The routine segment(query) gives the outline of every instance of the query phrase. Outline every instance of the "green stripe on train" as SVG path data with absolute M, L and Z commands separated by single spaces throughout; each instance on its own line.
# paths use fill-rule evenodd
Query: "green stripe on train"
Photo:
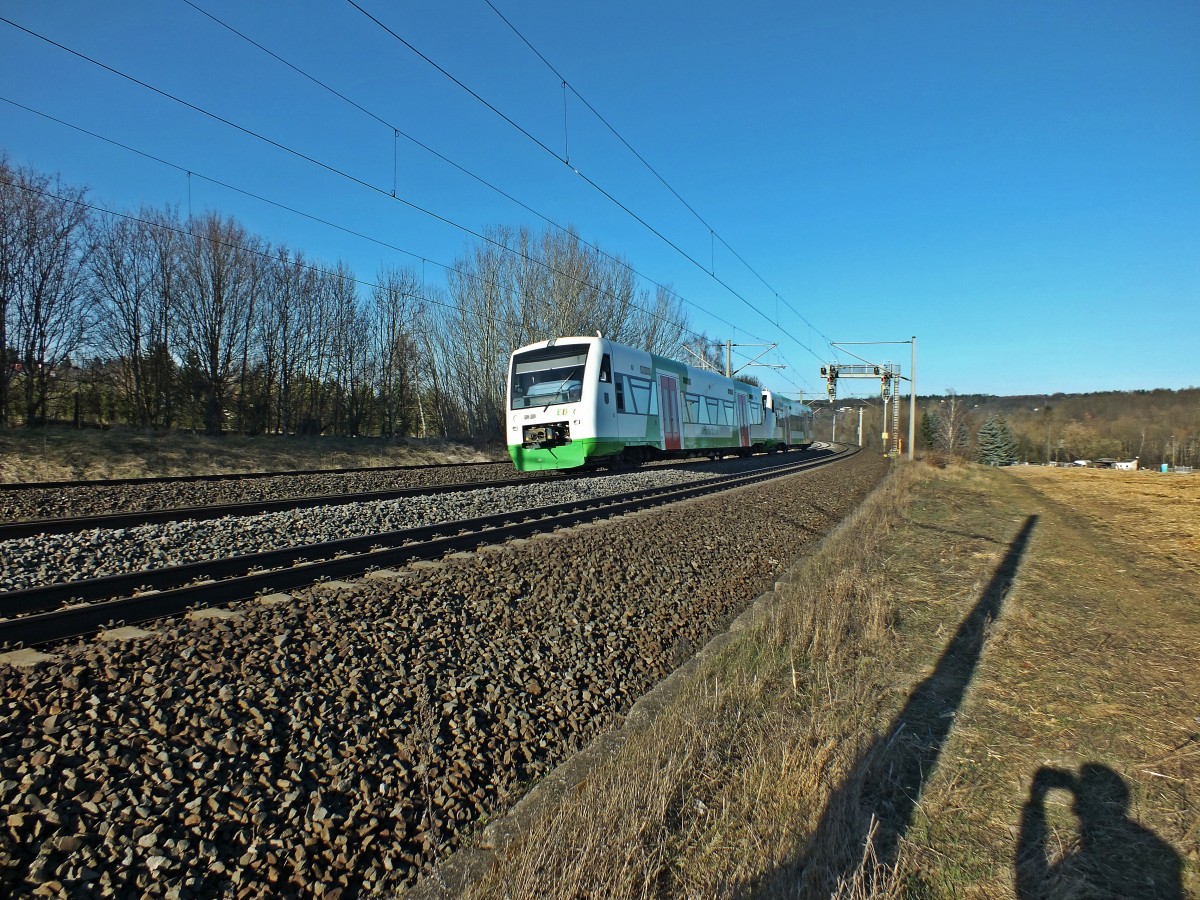
M 571 468 L 592 464 L 619 453 L 628 443 L 619 440 L 588 438 L 551 448 L 526 448 L 519 445 L 509 445 L 508 449 L 516 469 L 520 471 L 530 471 Z

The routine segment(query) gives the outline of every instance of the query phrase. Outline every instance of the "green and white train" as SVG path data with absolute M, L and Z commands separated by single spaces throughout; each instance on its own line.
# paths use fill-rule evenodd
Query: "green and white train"
M 511 355 L 508 384 L 507 444 L 516 469 L 523 471 L 561 469 L 631 463 L 672 455 L 727 455 L 809 448 L 813 440 L 812 410 L 802 403 L 722 375 L 597 337 L 562 337 L 521 347 Z

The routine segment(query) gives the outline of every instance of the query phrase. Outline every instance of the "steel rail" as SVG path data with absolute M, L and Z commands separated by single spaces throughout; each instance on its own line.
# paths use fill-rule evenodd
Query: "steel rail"
M 180 614 L 194 608 L 253 599 L 256 595 L 309 585 L 324 579 L 360 575 L 373 569 L 440 557 L 450 553 L 632 512 L 755 484 L 836 462 L 859 451 L 850 447 L 818 459 L 803 460 L 745 474 L 717 478 L 682 486 L 676 485 L 427 526 L 184 565 L 44 586 L 0 594 L 0 615 L 14 616 L 0 621 L 0 646 L 39 645 L 90 634 L 113 622 L 136 623 Z

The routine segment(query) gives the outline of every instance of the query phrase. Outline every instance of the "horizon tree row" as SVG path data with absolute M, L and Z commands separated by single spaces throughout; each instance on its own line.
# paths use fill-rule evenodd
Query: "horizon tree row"
M 448 272 L 446 287 L 429 286 L 410 268 L 382 267 L 373 283 L 360 282 L 342 261 L 330 267 L 248 232 L 237 220 L 210 211 L 184 219 L 175 208 L 143 208 L 129 215 L 95 212 L 85 191 L 27 168 L 17 169 L 0 159 L 0 424 L 40 425 L 52 420 L 91 425 L 122 423 L 138 428 L 398 437 L 420 433 L 488 441 L 501 438 L 507 356 L 515 347 L 553 335 L 602 331 L 609 337 L 662 353 L 677 353 L 688 330 L 681 301 L 665 286 L 652 295 L 639 288 L 627 263 L 583 242 L 576 233 L 496 227 L 465 251 Z
M 1200 390 L 1176 391 L 1139 392 L 1130 398 L 1131 402 L 1102 418 L 1085 408 L 1096 403 L 1095 396 L 1061 397 L 1057 409 L 1049 404 L 1031 411 L 1005 415 L 993 407 L 983 410 L 970 409 L 953 391 L 924 409 L 918 431 L 923 448 L 997 465 L 1012 462 L 1053 463 L 1103 459 L 1139 459 L 1143 466 L 1168 465 L 1199 466 L 1200 458 Z M 1153 404 L 1146 397 L 1166 394 Z

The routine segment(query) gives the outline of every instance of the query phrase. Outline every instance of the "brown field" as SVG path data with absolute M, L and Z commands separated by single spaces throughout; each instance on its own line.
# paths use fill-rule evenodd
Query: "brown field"
M 701 663 L 651 724 L 620 735 L 560 800 L 532 806 L 518 818 L 515 842 L 493 846 L 486 832 L 470 866 L 447 866 L 446 878 L 471 870 L 470 897 L 659 897 L 1200 898 L 1200 588 L 1194 575 L 1199 477 L 960 466 L 940 469 L 903 465 L 858 514 L 799 567 L 766 616 Z
M 1146 470 L 1137 472 L 1076 468 L 1015 467 L 1008 471 L 1018 475 L 1037 491 L 1059 502 L 1074 506 L 1101 528 L 1113 528 L 1137 544 L 1139 552 L 1155 556 L 1169 564 L 1176 564 L 1193 574 L 1200 575 L 1200 476 L 1167 474 Z
M 384 466 L 507 459 L 498 453 L 485 453 L 475 448 L 438 439 L 383 440 L 376 438 L 344 438 L 229 435 L 218 437 L 176 432 L 155 433 L 116 428 L 106 431 L 51 427 L 44 429 L 0 429 L 0 483 L 94 479 Z

